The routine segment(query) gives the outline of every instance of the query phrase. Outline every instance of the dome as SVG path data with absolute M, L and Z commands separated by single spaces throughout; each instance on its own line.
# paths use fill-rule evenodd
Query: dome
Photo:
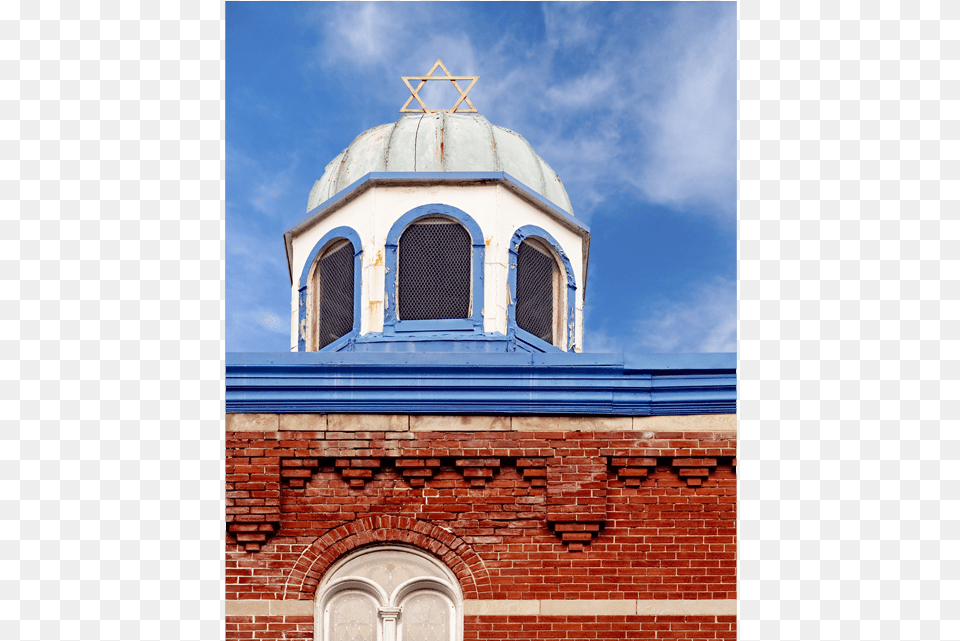
M 335 195 L 370 172 L 505 172 L 554 204 L 572 215 L 572 206 L 559 177 L 522 136 L 512 131 L 493 125 L 479 114 L 457 114 L 439 112 L 435 113 L 404 115 L 395 122 L 374 127 L 362 133 L 342 152 L 327 165 L 323 175 L 315 184 L 309 196 L 307 212 Z

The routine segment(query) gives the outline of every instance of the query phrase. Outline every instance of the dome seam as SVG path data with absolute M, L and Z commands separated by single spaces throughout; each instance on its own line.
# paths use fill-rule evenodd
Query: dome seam
M 418 117 L 417 127 L 415 132 L 414 141 L 413 167 L 413 171 L 416 172 L 417 170 L 417 157 L 419 137 L 419 131 L 420 125 L 424 116 L 422 115 Z

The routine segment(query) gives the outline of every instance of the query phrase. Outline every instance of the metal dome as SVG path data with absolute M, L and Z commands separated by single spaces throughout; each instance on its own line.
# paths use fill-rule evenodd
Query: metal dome
M 493 125 L 479 114 L 455 114 L 440 112 L 402 116 L 395 122 L 374 127 L 362 133 L 342 152 L 327 165 L 323 175 L 315 184 L 309 196 L 307 211 L 311 210 L 370 172 L 505 172 L 562 209 L 573 215 L 571 203 L 558 176 L 522 136 L 512 131 Z

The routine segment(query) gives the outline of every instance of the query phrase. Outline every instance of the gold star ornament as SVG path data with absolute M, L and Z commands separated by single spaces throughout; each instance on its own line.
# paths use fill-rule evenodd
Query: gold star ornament
M 428 73 L 423 76 L 401 77 L 411 92 L 411 96 L 401 108 L 399 113 L 433 113 L 437 112 L 454 113 L 477 113 L 476 109 L 467 96 L 469 92 L 476 83 L 480 76 L 452 76 L 439 58 Z M 428 81 L 438 81 L 436 80 L 450 81 L 461 96 L 452 108 L 444 110 L 428 108 L 418 94 Z M 471 80 L 470 84 L 464 91 L 458 84 L 457 80 L 462 81 Z M 407 108 L 415 98 L 421 109 L 411 109 Z M 432 76 L 438 67 L 443 70 L 445 75 Z M 457 110 L 464 101 L 471 109 Z M 419 84 L 415 88 L 411 85 L 410 80 L 420 80 Z

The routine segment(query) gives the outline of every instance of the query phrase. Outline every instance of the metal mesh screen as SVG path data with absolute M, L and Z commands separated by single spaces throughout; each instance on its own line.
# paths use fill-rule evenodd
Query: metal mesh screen
M 324 347 L 352 330 L 354 322 L 354 247 L 349 243 L 344 243 L 339 249 L 329 252 L 322 257 L 317 268 L 319 284 L 318 297 L 318 349 Z
M 518 327 L 549 343 L 553 344 L 554 308 L 554 284 L 558 269 L 554 258 L 544 254 L 530 243 L 525 241 L 519 246 L 517 264 L 517 296 L 515 317 Z
M 468 318 L 470 313 L 471 273 L 471 243 L 469 234 L 460 224 L 430 221 L 414 224 L 407 228 L 401 236 L 398 248 L 398 315 L 400 320 L 420 320 Z

